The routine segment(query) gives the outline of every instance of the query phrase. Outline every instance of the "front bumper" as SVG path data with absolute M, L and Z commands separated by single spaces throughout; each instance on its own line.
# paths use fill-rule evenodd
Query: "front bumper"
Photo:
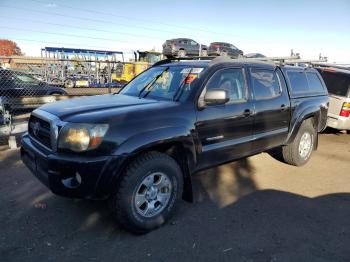
M 80 198 L 97 199 L 106 198 L 111 193 L 114 177 L 117 173 L 121 158 L 113 156 L 91 157 L 53 154 L 42 149 L 33 142 L 27 133 L 22 137 L 21 158 L 23 162 L 39 180 L 51 190 L 54 194 L 72 198 Z

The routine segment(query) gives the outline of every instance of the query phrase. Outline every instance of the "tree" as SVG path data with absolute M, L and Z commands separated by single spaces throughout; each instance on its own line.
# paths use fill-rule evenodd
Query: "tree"
M 10 56 L 11 55 L 22 55 L 21 49 L 18 47 L 17 43 L 14 42 L 10 40 L 4 39 L 0 39 L 0 55 Z

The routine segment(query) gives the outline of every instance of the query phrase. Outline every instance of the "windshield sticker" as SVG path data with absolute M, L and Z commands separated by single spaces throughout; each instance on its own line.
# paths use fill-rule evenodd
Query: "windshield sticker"
M 190 84 L 199 76 L 196 74 L 191 74 L 189 75 L 188 75 L 184 81 L 185 84 Z
M 204 68 L 185 68 L 183 69 L 182 69 L 181 73 L 184 74 L 189 73 L 194 74 L 198 74 L 203 71 Z

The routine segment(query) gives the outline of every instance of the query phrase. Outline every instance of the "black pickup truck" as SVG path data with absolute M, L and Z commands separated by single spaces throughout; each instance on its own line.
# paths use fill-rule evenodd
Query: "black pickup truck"
M 328 104 L 327 88 L 315 69 L 283 66 L 247 60 L 233 60 L 222 56 L 212 60 L 199 60 L 187 61 L 169 60 L 161 61 L 134 79 L 118 93 L 64 101 L 45 105 L 34 111 L 30 117 L 28 132 L 22 138 L 21 159 L 35 175 L 56 194 L 73 198 L 108 199 L 118 222 L 132 232 L 143 233 L 158 227 L 168 220 L 179 197 L 191 201 L 192 193 L 191 175 L 198 171 L 275 148 L 281 148 L 283 158 L 287 163 L 298 166 L 305 164 L 317 146 L 318 133 L 326 127 Z

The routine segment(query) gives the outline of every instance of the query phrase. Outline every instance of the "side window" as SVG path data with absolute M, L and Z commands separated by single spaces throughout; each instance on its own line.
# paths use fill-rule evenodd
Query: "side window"
M 291 87 L 291 90 L 293 94 L 303 94 L 308 92 L 308 82 L 305 73 L 301 71 L 288 71 L 287 73 Z
M 321 81 L 316 73 L 308 72 L 306 74 L 309 86 L 309 90 L 310 92 L 321 93 L 325 93 L 324 88 L 321 82 Z
M 252 69 L 251 72 L 252 83 L 255 97 L 256 100 L 260 100 L 269 99 L 280 96 L 281 92 L 281 89 L 279 81 L 275 72 L 270 70 L 254 69 Z
M 216 89 L 218 88 L 227 90 L 229 94 L 230 99 L 230 103 L 246 101 L 247 97 L 246 92 L 245 77 L 242 68 L 231 68 L 229 69 L 223 69 L 218 71 L 211 77 L 206 86 L 206 90 Z
M 198 44 L 196 42 L 192 40 L 191 42 L 190 42 L 192 46 L 196 46 Z

